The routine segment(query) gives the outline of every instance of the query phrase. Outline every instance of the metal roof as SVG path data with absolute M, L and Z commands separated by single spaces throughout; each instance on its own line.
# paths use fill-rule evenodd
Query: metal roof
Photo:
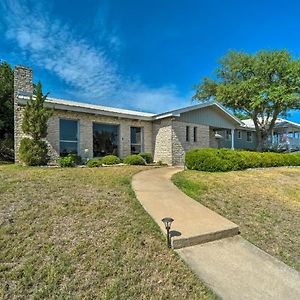
M 278 117 L 275 123 L 275 127 L 286 127 L 290 126 L 293 127 L 300 128 L 300 124 L 295 122 L 290 121 L 285 119 L 279 118 Z M 254 123 L 252 119 L 245 119 L 247 120 L 242 120 L 244 127 L 249 128 L 255 128 L 255 127 Z
M 111 107 L 92 104 L 73 101 L 63 99 L 53 98 L 47 98 L 45 102 L 46 106 L 56 109 L 67 110 L 78 112 L 82 112 L 96 114 L 119 117 L 134 119 L 144 120 L 151 121 L 155 114 L 131 110 L 117 108 Z M 22 93 L 18 95 L 19 102 L 22 104 L 26 104 L 26 102 L 31 97 Z

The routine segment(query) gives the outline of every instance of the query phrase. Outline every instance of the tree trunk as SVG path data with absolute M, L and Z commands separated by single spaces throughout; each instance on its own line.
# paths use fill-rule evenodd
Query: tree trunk
M 263 135 L 261 131 L 262 130 L 257 130 L 256 133 L 257 144 L 256 147 L 256 151 L 261 152 L 262 152 L 264 143 Z

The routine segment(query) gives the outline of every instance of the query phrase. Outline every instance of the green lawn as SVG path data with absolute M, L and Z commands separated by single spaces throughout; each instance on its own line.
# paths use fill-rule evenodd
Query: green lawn
M 176 253 L 167 249 L 164 238 L 157 226 L 141 207 L 130 187 L 131 176 L 144 168 L 142 167 L 80 168 L 67 169 L 55 168 L 27 168 L 10 165 L 1 165 L 0 173 L 0 298 L 9 299 L 41 299 L 45 298 L 76 299 L 215 299 L 215 297 L 178 257 Z
M 201 203 L 239 225 L 242 236 L 270 254 L 280 259 L 300 272 L 300 168 L 272 168 L 268 169 L 261 169 L 222 173 L 212 173 L 186 170 L 177 174 L 172 178 L 174 183 L 187 194 Z

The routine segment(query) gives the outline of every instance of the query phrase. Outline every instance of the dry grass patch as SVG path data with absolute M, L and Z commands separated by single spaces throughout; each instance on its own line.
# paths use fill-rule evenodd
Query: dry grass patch
M 0 166 L 0 297 L 7 299 L 40 299 L 44 298 L 77 299 L 214 299 L 212 294 L 174 253 L 166 248 L 165 241 L 157 226 L 141 207 L 135 198 L 130 186 L 131 176 L 142 169 L 142 167 L 80 168 L 65 169 L 53 168 L 27 168 L 11 166 Z
M 299 228 L 300 224 L 300 168 L 272 168 L 222 173 L 211 173 L 195 171 L 186 171 L 176 174 L 173 178 L 174 183 L 187 194 L 211 209 L 219 213 L 239 225 L 242 235 L 247 239 L 270 254 L 275 256 L 296 269 L 300 271 L 300 232 Z

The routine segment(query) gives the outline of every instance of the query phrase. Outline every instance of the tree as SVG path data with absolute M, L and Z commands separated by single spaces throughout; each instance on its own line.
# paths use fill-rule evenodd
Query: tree
M 47 98 L 48 94 L 43 95 L 42 90 L 42 86 L 40 82 L 38 82 L 35 89 L 35 98 L 30 97 L 30 98 L 26 105 L 24 112 L 22 125 L 22 129 L 24 133 L 31 137 L 29 138 L 22 138 L 20 146 L 20 159 L 24 162 L 29 165 L 42 165 L 47 163 L 49 159 L 48 155 L 47 146 L 46 142 L 44 140 L 47 135 L 47 122 L 52 115 L 52 111 L 44 107 L 44 103 Z
M 14 78 L 13 71 L 10 65 L 6 62 L 1 62 L 0 65 L 0 157 L 5 158 L 3 159 L 13 160 L 14 156 L 13 152 L 14 142 L 13 144 L 14 136 Z
M 293 60 L 291 54 L 286 50 L 280 50 L 270 51 L 262 50 L 255 54 L 249 54 L 242 52 L 231 51 L 221 59 L 220 66 L 215 71 L 216 78 L 204 78 L 201 83 L 195 86 L 196 91 L 193 99 L 201 101 L 207 101 L 213 99 L 217 100 L 225 106 L 246 115 L 250 116 L 254 123 L 257 137 L 257 150 L 261 151 L 268 137 L 272 132 L 276 120 L 280 115 L 285 116 L 290 109 L 300 109 L 300 60 Z

